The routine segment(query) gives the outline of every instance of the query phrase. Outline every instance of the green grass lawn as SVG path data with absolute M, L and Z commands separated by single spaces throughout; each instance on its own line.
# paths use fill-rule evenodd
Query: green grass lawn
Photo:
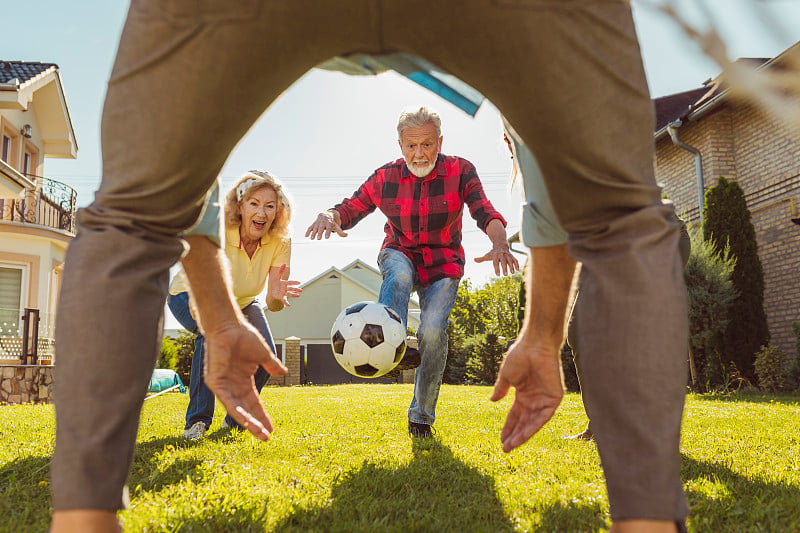
M 276 432 L 268 444 L 221 428 L 223 410 L 219 409 L 207 438 L 193 443 L 180 438 L 188 396 L 170 392 L 145 403 L 130 480 L 132 507 L 119 515 L 126 531 L 459 531 L 594 531 L 608 528 L 608 504 L 599 460 L 594 444 L 561 439 L 582 429 L 586 421 L 579 395 L 569 394 L 553 420 L 523 448 L 509 455 L 502 453 L 498 437 L 510 399 L 494 405 L 487 400 L 491 388 L 474 386 L 443 386 L 438 407 L 437 438 L 415 443 L 406 434 L 406 410 L 412 394 L 412 385 L 348 385 L 265 389 L 261 395 L 276 423 Z M 691 508 L 689 531 L 800 531 L 800 398 L 740 395 L 725 397 L 690 396 L 687 401 L 682 443 L 684 484 Z M 0 406 L 0 531 L 46 531 L 49 520 L 49 463 L 53 445 L 54 417 L 53 406 Z

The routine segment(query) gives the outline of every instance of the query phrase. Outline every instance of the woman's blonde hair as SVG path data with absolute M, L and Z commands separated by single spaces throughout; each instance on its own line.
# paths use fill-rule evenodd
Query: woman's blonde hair
M 238 180 L 232 189 L 227 193 L 224 207 L 226 228 L 238 228 L 242 221 L 239 209 L 243 202 L 256 192 L 263 189 L 271 189 L 276 193 L 277 203 L 275 217 L 268 231 L 269 236 L 282 238 L 288 236 L 292 208 L 291 203 L 279 180 L 267 172 L 255 170 L 251 170 Z

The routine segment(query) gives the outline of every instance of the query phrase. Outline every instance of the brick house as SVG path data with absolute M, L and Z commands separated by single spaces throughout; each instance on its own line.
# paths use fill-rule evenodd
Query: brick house
M 696 227 L 700 217 L 698 209 L 700 192 L 716 184 L 720 176 L 736 181 L 744 191 L 756 233 L 759 255 L 764 269 L 765 281 L 764 303 L 772 342 L 791 357 L 795 352 L 795 337 L 791 328 L 792 321 L 800 320 L 800 230 L 798 210 L 800 199 L 800 135 L 753 105 L 732 99 L 721 76 L 696 89 L 656 99 L 656 177 L 670 199 L 675 203 L 678 213 Z M 739 59 L 759 69 L 783 69 L 789 56 L 800 61 L 800 41 L 773 59 Z

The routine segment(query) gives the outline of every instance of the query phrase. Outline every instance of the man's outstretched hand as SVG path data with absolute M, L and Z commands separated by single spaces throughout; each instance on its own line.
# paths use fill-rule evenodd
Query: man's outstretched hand
M 344 232 L 337 221 L 338 215 L 332 211 L 328 211 L 318 214 L 317 218 L 306 230 L 305 236 L 313 240 L 318 240 L 323 238 L 328 239 L 332 233 L 336 233 L 341 237 L 347 237 L 348 233 Z
M 518 260 L 514 256 L 507 245 L 502 245 L 494 248 L 482 256 L 474 258 L 474 262 L 479 263 L 492 261 L 496 276 L 512 274 L 519 270 L 519 265 Z
M 260 401 L 254 382 L 253 375 L 259 365 L 272 375 L 285 375 L 288 369 L 277 359 L 259 333 L 248 322 L 237 325 L 206 333 L 205 382 L 223 404 L 230 415 L 244 428 L 261 440 L 267 440 L 274 429 L 271 418 Z
M 504 452 L 509 452 L 524 443 L 548 422 L 555 412 L 565 394 L 558 351 L 540 346 L 530 345 L 517 341 L 510 348 L 500 369 L 490 401 L 498 401 L 505 397 L 511 386 L 516 389 L 515 397 L 501 434 Z

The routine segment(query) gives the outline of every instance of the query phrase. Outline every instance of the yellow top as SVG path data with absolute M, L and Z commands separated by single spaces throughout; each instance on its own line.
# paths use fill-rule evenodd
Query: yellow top
M 282 239 L 278 238 L 271 238 L 268 234 L 262 238 L 258 247 L 251 258 L 246 253 L 240 239 L 238 227 L 225 229 L 225 253 L 230 263 L 233 286 L 233 291 L 239 305 L 242 309 L 248 305 L 264 290 L 269 273 L 270 267 L 280 267 L 283 263 L 289 265 L 291 252 L 291 240 L 287 237 Z M 173 295 L 188 291 L 188 283 L 182 268 L 175 276 L 170 284 L 169 293 Z

